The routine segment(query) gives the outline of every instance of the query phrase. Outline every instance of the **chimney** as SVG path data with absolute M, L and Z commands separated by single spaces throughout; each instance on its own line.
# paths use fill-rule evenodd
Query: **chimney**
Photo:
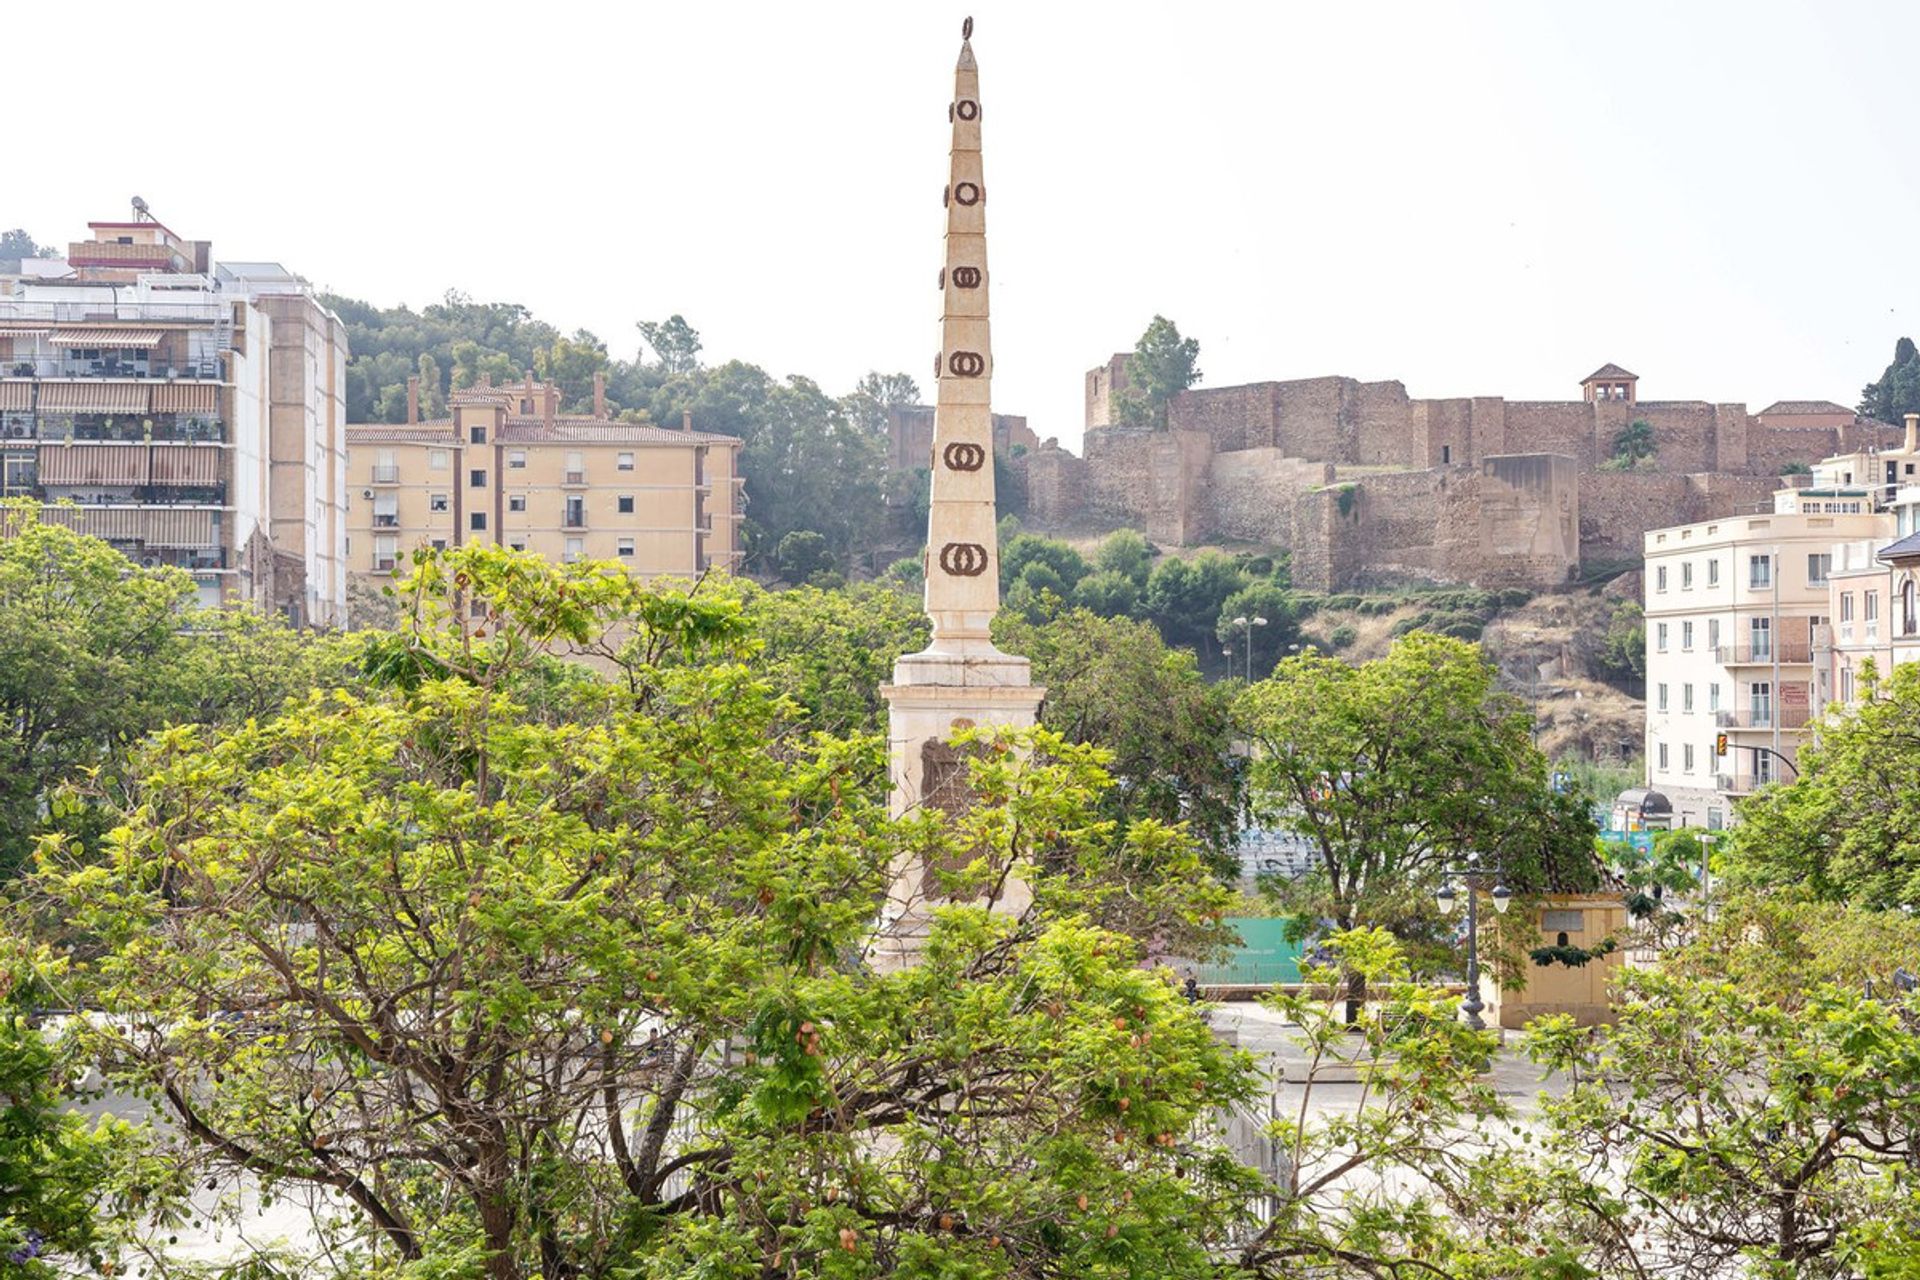
M 420 379 L 418 375 L 410 375 L 407 380 L 407 409 L 405 421 L 409 424 L 415 424 L 420 421 L 419 408 Z
M 682 430 L 689 433 L 693 432 L 691 409 L 683 407 Z
M 482 388 L 491 388 L 491 372 L 482 372 L 479 376 L 477 385 Z
M 593 376 L 593 415 L 596 420 L 605 420 L 607 416 L 606 387 L 606 376 L 604 371 L 596 371 Z
M 549 385 L 542 387 L 541 392 L 542 420 L 545 427 L 549 429 L 554 427 L 558 397 L 558 389 Z
M 1920 452 L 1920 413 L 1909 413 L 1904 415 L 1905 427 L 1904 451 L 1910 454 Z

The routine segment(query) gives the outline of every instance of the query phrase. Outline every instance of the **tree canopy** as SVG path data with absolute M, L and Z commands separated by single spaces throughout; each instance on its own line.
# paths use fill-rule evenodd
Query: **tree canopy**
M 1166 426 L 1168 402 L 1178 393 L 1194 385 L 1203 376 L 1198 366 L 1199 341 L 1182 337 L 1175 323 L 1157 313 L 1141 336 L 1127 364 L 1127 387 L 1116 404 L 1121 422 L 1130 425 Z
M 1903 423 L 1905 414 L 1920 412 L 1920 349 L 1911 338 L 1901 337 L 1896 344 L 1893 359 L 1877 380 L 1866 384 L 1857 411 L 1868 418 L 1896 425 Z

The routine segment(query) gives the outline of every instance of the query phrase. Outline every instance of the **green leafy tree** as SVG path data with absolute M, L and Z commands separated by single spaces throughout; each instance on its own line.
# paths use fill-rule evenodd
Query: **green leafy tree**
M 1030 567 L 1043 567 L 1049 576 L 1039 579 L 1034 585 L 1048 587 L 1064 597 L 1090 572 L 1090 566 L 1079 552 L 1063 541 L 1029 533 L 1016 533 L 1000 547 L 1002 590 L 1010 590 L 1015 583 L 1026 577 Z
M 1128 387 L 1116 402 L 1120 420 L 1127 425 L 1150 425 L 1164 428 L 1167 423 L 1167 407 L 1174 396 L 1197 383 L 1203 375 L 1198 367 L 1199 341 L 1181 336 L 1174 322 L 1156 314 L 1136 345 L 1126 367 Z
M 1737 883 L 1805 887 L 1823 898 L 1877 908 L 1920 908 L 1920 795 L 1911 781 L 1920 762 L 1920 666 L 1900 663 L 1884 681 L 1867 676 L 1859 703 L 1834 710 L 1798 756 L 1799 774 L 1793 781 L 1761 791 L 1742 806 L 1742 821 L 1728 838 L 1726 867 L 1729 878 Z
M 1631 470 L 1654 458 L 1657 453 L 1657 444 L 1652 424 L 1644 419 L 1634 419 L 1616 432 L 1610 444 L 1610 455 L 1605 464 L 1612 469 Z
M 190 575 L 173 568 L 137 568 L 105 542 L 39 520 L 34 505 L 16 502 L 0 506 L 0 520 L 11 525 L 10 536 L 0 537 L 0 762 L 0 876 L 11 874 L 26 856 L 55 787 L 93 769 L 112 767 L 130 744 L 180 710 L 179 663 L 184 648 L 180 629 L 194 591 Z
M 917 383 L 906 373 L 882 374 L 873 370 L 862 377 L 855 389 L 841 400 L 842 413 L 859 429 L 877 436 L 884 436 L 887 430 L 888 410 L 892 407 L 918 405 L 921 394 Z
M 1144 611 L 1170 643 L 1188 645 L 1211 655 L 1219 618 L 1225 601 L 1248 584 L 1246 573 L 1229 557 L 1211 549 L 1186 560 L 1169 557 L 1155 565 L 1148 579 L 1143 597 Z
M 748 622 L 759 647 L 749 665 L 805 712 L 809 726 L 841 736 L 884 731 L 884 708 L 878 688 L 890 680 L 892 663 L 901 654 L 924 648 L 930 630 L 917 593 L 909 595 L 882 585 L 856 584 L 839 591 L 804 587 L 783 591 L 765 591 L 740 583 Z
M 1157 551 L 1138 531 L 1131 529 L 1119 529 L 1108 535 L 1102 542 L 1095 555 L 1094 563 L 1099 570 L 1119 573 L 1132 581 L 1137 589 L 1145 589 Z
M 994 631 L 1000 646 L 1032 660 L 1034 682 L 1049 690 L 1042 712 L 1043 724 L 1072 741 L 1102 745 L 1113 753 L 1111 768 L 1119 783 L 1102 800 L 1108 815 L 1121 823 L 1148 816 L 1168 823 L 1184 821 L 1222 872 L 1234 870 L 1233 850 L 1242 798 L 1242 776 L 1232 753 L 1233 726 L 1224 690 L 1206 683 L 1191 653 L 1169 648 L 1151 624 L 1074 608 L 1035 622 L 1003 610 Z
M 1451 956 L 1432 897 L 1446 869 L 1473 851 L 1517 893 L 1589 886 L 1598 872 L 1593 853 L 1595 829 L 1581 796 L 1556 794 L 1549 786 L 1549 763 L 1534 746 L 1525 705 L 1498 690 L 1495 671 L 1474 644 L 1416 631 L 1398 640 L 1385 657 L 1359 666 L 1306 652 L 1281 662 L 1271 677 L 1247 688 L 1235 703 L 1238 725 L 1252 743 L 1251 809 L 1263 823 L 1299 833 L 1312 846 L 1314 869 L 1303 880 L 1275 887 L 1280 903 L 1300 929 L 1386 927 L 1407 942 L 1434 946 L 1412 954 L 1422 963 L 1442 963 Z
M 636 324 L 643 341 L 654 353 L 657 364 L 666 374 L 689 374 L 699 368 L 698 356 L 703 346 L 697 332 L 680 314 L 674 314 L 663 322 L 641 321 Z
M 775 552 L 774 563 L 783 577 L 796 584 L 809 582 L 818 574 L 834 569 L 834 559 L 824 536 L 812 530 L 795 530 L 782 537 Z
M 1868 418 L 1897 425 L 1902 423 L 1906 413 L 1920 412 L 1920 350 L 1911 338 L 1901 337 L 1896 344 L 1893 360 L 1878 379 L 1864 386 L 1858 412 Z
M 38 258 L 50 258 L 58 256 L 58 251 L 53 246 L 40 246 L 22 227 L 0 232 L 0 263 L 14 263 L 23 259 Z
M 1134 615 L 1140 607 L 1140 588 L 1132 578 L 1123 573 L 1110 570 L 1103 570 L 1087 574 L 1074 588 L 1072 599 L 1074 604 L 1102 617 L 1126 617 Z
M 1615 604 L 1594 658 L 1595 666 L 1605 680 L 1631 689 L 1644 687 L 1646 650 L 1644 616 L 1642 606 L 1636 601 L 1624 600 Z
M 1920 1216 L 1920 997 L 1875 998 L 1855 988 L 1819 987 L 1790 1011 L 1735 983 L 1630 968 L 1623 972 L 1609 1034 L 1595 1037 L 1560 1014 L 1533 1023 L 1529 1050 L 1569 1081 L 1563 1096 L 1544 1101 L 1547 1163 L 1561 1169 L 1562 1213 L 1555 1237 L 1580 1246 L 1585 1275 L 1844 1277 L 1859 1275 L 1873 1243 L 1887 1233 L 1911 1239 Z
M 561 392 L 563 410 L 582 413 L 591 411 L 593 401 L 593 378 L 596 373 L 604 374 L 611 368 L 606 345 L 589 332 L 580 329 L 571 338 L 561 337 L 535 352 L 534 371 L 538 377 L 557 386 Z
M 349 1213 L 347 1233 L 301 1275 L 1016 1277 L 1117 1274 L 1210 1278 L 1260 1184 L 1222 1148 L 1213 1117 L 1250 1096 L 1250 1062 L 1217 1042 L 1165 973 L 1141 967 L 1143 938 L 1198 953 L 1217 943 L 1225 897 L 1177 829 L 1143 820 L 1118 839 L 1099 819 L 1104 754 L 1046 731 L 963 742 L 978 803 L 961 816 L 886 817 L 880 739 L 819 736 L 749 667 L 718 658 L 753 639 L 737 598 L 640 584 L 614 564 L 553 564 L 481 546 L 421 557 L 405 590 L 408 620 L 363 692 L 318 696 L 224 731 L 169 729 L 141 757 L 141 779 L 105 866 L 74 865 L 50 848 L 44 887 L 100 948 L 80 990 L 106 1015 L 86 1027 L 116 1081 L 154 1091 L 171 1114 L 171 1165 L 195 1183 L 249 1174 L 270 1192 L 328 1188 Z M 902 857 L 929 858 L 961 898 L 928 921 L 922 964 L 893 972 L 869 967 L 878 903 Z M 1018 915 L 987 910 L 1016 874 L 1034 903 Z

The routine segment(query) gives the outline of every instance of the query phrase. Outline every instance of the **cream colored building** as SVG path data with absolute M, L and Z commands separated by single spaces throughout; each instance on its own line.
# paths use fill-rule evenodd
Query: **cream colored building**
M 1854 704 L 1863 694 L 1866 664 L 1871 661 L 1878 675 L 1884 678 L 1895 664 L 1920 660 L 1920 484 L 1910 478 L 1920 454 L 1920 415 L 1908 415 L 1904 455 L 1895 459 L 1875 458 L 1874 476 L 1885 484 L 1886 467 L 1896 467 L 1901 482 L 1892 488 L 1890 543 L 1887 534 L 1837 545 L 1830 582 L 1830 615 L 1833 620 L 1824 657 L 1830 666 L 1832 695 L 1839 703 Z
M 454 390 L 448 420 L 349 426 L 349 560 L 353 573 L 385 576 L 405 571 L 405 554 L 416 548 L 486 542 L 539 553 L 557 562 L 600 559 L 618 562 L 640 576 L 695 575 L 711 568 L 733 570 L 739 561 L 743 487 L 739 466 L 740 441 L 733 437 L 615 421 L 606 412 L 603 384 L 597 387 L 593 415 L 562 415 L 558 389 L 529 377 L 524 383 Z M 418 405 L 417 388 L 410 388 L 410 405 Z
M 89 223 L 91 238 L 70 244 L 66 258 L 27 260 L 0 281 L 0 496 L 43 500 L 43 517 L 106 540 L 139 563 L 180 567 L 193 575 L 203 604 L 245 602 L 303 624 L 342 625 L 346 612 L 346 332 L 340 320 L 320 304 L 305 281 L 274 263 L 215 263 L 208 242 L 183 240 L 137 202 L 132 220 Z
M 1828 667 L 1817 652 L 1832 613 L 1830 575 L 1837 543 L 1883 539 L 1893 528 L 1893 516 L 1876 510 L 1865 489 L 1783 490 L 1775 510 L 1650 531 L 1645 537 L 1645 594 L 1648 785 L 1672 802 L 1675 825 L 1721 827 L 1732 821 L 1734 801 L 1777 777 L 1788 777 L 1808 723 L 1832 696 Z M 1715 751 L 1724 733 L 1727 754 Z

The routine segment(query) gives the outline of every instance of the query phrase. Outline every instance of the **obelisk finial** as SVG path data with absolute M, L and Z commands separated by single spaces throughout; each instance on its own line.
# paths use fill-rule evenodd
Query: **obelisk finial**
M 948 114 L 951 125 L 950 180 L 943 197 L 946 208 L 945 265 L 939 277 L 943 293 L 942 344 L 935 370 L 937 389 L 925 601 L 933 626 L 933 647 L 958 652 L 991 651 L 987 627 L 998 608 L 998 564 L 990 402 L 991 358 L 978 70 L 969 45 L 971 17 L 963 25 L 963 44 Z

